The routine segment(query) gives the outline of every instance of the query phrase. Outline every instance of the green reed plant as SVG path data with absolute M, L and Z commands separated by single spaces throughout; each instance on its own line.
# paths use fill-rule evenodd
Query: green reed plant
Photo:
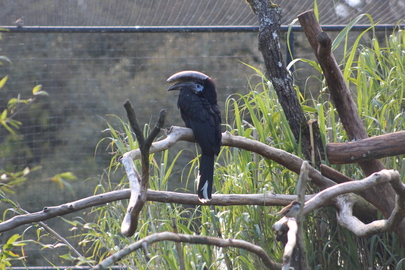
M 405 85 L 404 81 L 405 71 L 405 30 L 398 29 L 384 39 L 379 38 L 372 27 L 359 35 L 350 46 L 349 40 L 350 28 L 355 24 L 351 24 L 339 34 L 334 42 L 334 49 L 344 40 L 345 56 L 342 63 L 344 77 L 351 89 L 361 118 L 369 136 L 374 136 L 397 131 L 404 130 L 403 111 Z M 380 267 L 387 267 L 383 269 L 395 269 L 404 255 L 402 248 L 396 236 L 390 232 L 379 236 L 374 236 L 365 241 L 356 237 L 350 232 L 330 223 L 334 210 L 326 209 L 322 215 L 315 215 L 316 219 L 307 223 L 309 235 L 315 235 L 322 231 L 323 235 L 318 243 L 307 238 L 308 253 L 314 255 L 309 257 L 310 265 L 330 265 L 339 266 L 345 269 L 364 269 Z M 348 140 L 342 125 L 338 120 L 338 116 L 327 91 L 327 86 L 323 80 L 318 93 L 311 93 L 310 100 L 302 100 L 304 110 L 318 119 L 321 132 L 326 142 L 343 142 Z M 333 166 L 346 175 L 354 179 L 362 179 L 364 175 L 357 165 L 337 165 Z M 399 157 L 387 157 L 382 160 L 386 168 L 401 170 L 403 160 Z M 321 230 L 318 224 L 322 224 L 328 230 Z M 307 60 L 302 60 L 314 66 L 317 64 Z M 319 71 L 319 66 L 314 69 Z M 319 252 L 320 246 L 323 251 Z

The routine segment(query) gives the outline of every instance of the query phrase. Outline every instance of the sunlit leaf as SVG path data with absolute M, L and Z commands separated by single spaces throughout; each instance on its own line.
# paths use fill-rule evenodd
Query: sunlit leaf
M 72 180 L 76 179 L 76 176 L 71 172 L 65 172 L 58 175 L 63 178 L 68 180 Z
M 6 243 L 6 245 L 11 245 L 21 237 L 21 235 L 17 234 L 15 234 L 9 238 Z
M 0 89 L 4 86 L 7 81 L 9 77 L 7 74 L 6 76 L 1 79 L 0 82 Z
M 313 11 L 317 21 L 319 22 L 319 12 L 317 0 L 314 0 L 313 9 Z
M 39 95 L 45 96 L 49 96 L 48 92 L 44 91 L 39 91 L 33 94 L 36 96 L 41 96 Z
M 60 257 L 67 260 L 73 260 L 77 259 L 70 254 L 70 253 L 62 255 Z
M 46 91 L 40 90 L 42 89 L 42 85 L 38 85 L 34 87 L 32 91 L 32 94 L 35 96 L 42 95 L 46 95 L 47 97 L 48 93 Z
M 23 170 L 23 175 L 25 176 L 29 174 L 30 173 L 30 169 L 31 168 L 27 167 Z
M 7 118 L 8 112 L 9 111 L 5 110 L 1 113 L 0 117 L 0 121 L 5 121 Z

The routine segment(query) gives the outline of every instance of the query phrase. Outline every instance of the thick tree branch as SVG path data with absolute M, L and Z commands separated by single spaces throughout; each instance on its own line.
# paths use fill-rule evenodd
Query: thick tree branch
M 290 153 L 267 145 L 258 141 L 239 136 L 232 135 L 228 132 L 224 132 L 222 135 L 222 145 L 225 146 L 235 147 L 256 153 L 266 158 L 274 161 L 284 166 L 288 169 L 299 174 L 302 163 L 304 160 Z M 174 126 L 167 130 L 167 138 L 153 143 L 150 149 L 150 153 L 154 153 L 169 149 L 171 147 L 179 141 L 186 141 L 195 142 L 195 138 L 191 129 Z M 309 169 L 309 176 L 312 180 L 312 182 L 322 189 L 335 185 L 335 182 L 321 175 L 319 171 L 311 167 Z M 139 148 L 126 153 L 125 155 L 133 159 L 137 159 L 140 158 L 140 153 Z
M 93 270 L 106 269 L 115 263 L 131 253 L 141 248 L 146 245 L 149 245 L 156 242 L 165 241 L 170 241 L 195 244 L 212 245 L 223 247 L 230 247 L 241 248 L 254 253 L 261 259 L 265 266 L 269 269 L 281 269 L 281 265 L 279 263 L 273 262 L 267 254 L 261 247 L 248 242 L 242 240 L 232 239 L 225 239 L 213 237 L 202 236 L 182 234 L 178 234 L 170 232 L 163 232 L 150 235 L 134 243 L 112 255 L 104 260 L 98 265 L 93 268 Z
M 401 182 L 399 173 L 394 170 L 383 170 L 373 174 L 362 180 L 348 182 L 336 185 L 320 192 L 306 202 L 304 213 L 308 213 L 324 205 L 328 202 L 335 201 L 334 205 L 338 208 L 338 220 L 340 224 L 350 230 L 358 236 L 363 237 L 379 233 L 394 231 L 398 229 L 405 216 L 405 185 Z M 374 187 L 380 187 L 385 184 L 390 184 L 396 192 L 395 202 L 396 201 L 394 210 L 387 220 L 377 220 L 367 224 L 365 224 L 356 217 L 352 215 L 352 210 L 354 203 L 358 201 L 353 196 L 347 193 L 358 193 L 362 191 L 368 190 Z M 339 195 L 348 194 L 344 196 Z
M 353 100 L 349 89 L 344 79 L 339 67 L 331 50 L 332 41 L 328 35 L 323 31 L 318 23 L 312 10 L 299 14 L 298 19 L 303 29 L 323 71 L 332 100 L 339 114 L 342 123 L 350 140 L 357 139 L 363 139 L 368 137 L 358 113 L 356 106 Z
M 405 131 L 401 131 L 399 132 L 391 133 L 346 143 L 328 143 L 326 146 L 328 161 L 332 164 L 345 164 L 363 162 L 369 160 L 398 155 L 405 154 Z
M 353 179 L 330 167 L 324 164 L 321 164 L 320 167 L 321 174 L 331 179 L 337 183 L 341 183 L 346 182 L 353 181 Z
M 358 113 L 357 108 L 352 98 L 350 90 L 343 77 L 343 75 L 339 67 L 331 50 L 332 40 L 325 32 L 323 32 L 312 10 L 310 10 L 299 15 L 298 17 L 299 21 L 321 67 L 327 83 L 329 92 L 333 102 L 337 110 L 342 123 L 350 140 L 355 140 L 368 138 L 366 131 Z M 380 161 L 376 160 L 359 164 L 367 176 L 375 172 L 384 169 L 384 167 Z
M 297 199 L 295 195 L 289 195 L 266 193 L 268 194 L 257 194 L 227 195 L 213 194 L 212 200 L 206 203 L 202 204 L 196 194 L 148 190 L 147 195 L 147 200 L 165 203 L 172 203 L 196 205 L 219 205 L 223 206 L 238 205 L 250 205 L 273 206 L 284 206 Z M 123 189 L 92 196 L 57 206 L 46 207 L 41 211 L 28 214 L 18 215 L 0 223 L 0 232 L 8 231 L 22 225 L 38 222 L 75 212 L 88 208 L 119 200 L 129 199 L 131 194 L 130 189 Z M 305 199 L 308 200 L 314 195 L 307 195 Z

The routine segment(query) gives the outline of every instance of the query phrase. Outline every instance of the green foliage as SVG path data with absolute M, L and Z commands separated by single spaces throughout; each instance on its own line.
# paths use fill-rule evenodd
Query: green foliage
M 7 106 L 0 115 L 0 124 L 12 135 L 16 134 L 15 130 L 18 129 L 21 124 L 21 122 L 13 119 L 18 112 L 22 110 L 27 106 L 34 101 L 36 96 L 46 96 L 49 94 L 45 91 L 41 90 L 42 86 L 38 85 L 33 88 L 32 93 L 32 97 L 27 99 L 21 99 L 20 93 L 16 98 L 12 98 L 8 101 Z M 2 79 L 0 81 L 0 91 L 8 80 L 8 74 Z M 18 106 L 22 104 L 26 106 L 23 108 Z
M 16 143 L 23 140 L 24 135 L 18 133 L 22 123 L 13 118 L 18 114 L 24 111 L 30 106 L 35 106 L 34 102 L 38 96 L 48 96 L 47 92 L 42 90 L 42 85 L 37 85 L 32 90 L 32 96 L 26 99 L 22 99 L 19 93 L 17 97 L 9 99 L 5 108 L 0 114 L 0 133 L 1 137 L 0 152 L 0 162 L 2 167 L 0 169 L 0 201 L 3 207 L 10 207 L 3 210 L 1 221 L 8 219 L 10 215 L 29 213 L 21 207 L 17 201 L 7 197 L 5 193 L 12 194 L 16 194 L 15 189 L 23 184 L 33 172 L 40 170 L 41 166 L 29 166 L 25 163 L 23 167 L 19 167 L 13 158 L 19 155 L 32 158 L 32 152 L 28 145 L 21 147 L 15 147 Z M 41 242 L 44 236 L 41 229 L 37 229 L 37 241 L 33 240 L 28 236 L 28 240 L 24 239 L 30 230 L 34 225 L 24 230 L 22 234 L 15 234 L 8 238 L 5 244 L 0 244 L 0 270 L 5 269 L 10 269 L 17 262 L 25 266 L 26 259 L 24 253 L 24 248 L 27 244 L 31 243 L 45 247 L 49 246 Z M 66 181 L 75 179 L 75 176 L 69 172 L 54 175 L 50 180 L 59 183 L 60 188 L 67 187 L 72 191 L 71 185 Z M 0 81 L 0 91 L 5 85 L 9 77 L 7 74 Z M 11 64 L 10 59 L 4 56 L 0 56 L 0 66 L 5 62 Z M 16 248 L 21 248 L 21 256 L 15 252 Z M 51 245 L 55 247 L 63 246 L 63 244 Z M 0 92 L 2 95 L 7 96 L 4 92 Z M 7 238 L 5 233 L 2 238 Z M 58 234 L 56 232 L 53 237 Z
M 17 254 L 14 250 L 18 247 L 22 247 L 28 243 L 25 241 L 18 241 L 21 237 L 20 235 L 16 234 L 15 234 L 9 238 L 5 244 L 1 245 L 0 258 L 0 270 L 5 270 L 12 266 L 11 262 L 16 261 L 23 261 L 24 257 L 21 255 Z
M 0 190 L 4 192 L 7 192 L 13 194 L 15 193 L 12 188 L 21 183 L 22 183 L 27 180 L 27 178 L 30 173 L 40 169 L 40 166 L 36 166 L 32 168 L 27 167 L 22 170 L 23 171 L 13 172 L 8 172 L 4 170 L 0 169 Z

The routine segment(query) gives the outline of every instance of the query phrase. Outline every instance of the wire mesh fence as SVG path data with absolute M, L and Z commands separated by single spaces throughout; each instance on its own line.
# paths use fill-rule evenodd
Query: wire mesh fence
M 260 61 L 255 50 L 255 33 L 155 34 L 15 34 L 3 35 L 2 51 L 12 62 L 4 67 L 4 74 L 8 73 L 10 77 L 0 96 L 1 105 L 3 110 L 9 99 L 18 95 L 22 97 L 30 97 L 32 88 L 39 83 L 50 95 L 46 97 L 38 97 L 32 105 L 20 111 L 14 118 L 22 123 L 17 135 L 8 134 L 7 130 L 2 130 L 1 137 L 2 147 L 9 146 L 12 150 L 2 152 L 1 165 L 11 171 L 41 165 L 42 169 L 37 173 L 39 179 L 47 179 L 57 172 L 72 171 L 82 180 L 100 173 L 100 169 L 106 166 L 110 157 L 104 146 L 95 151 L 96 144 L 106 135 L 100 132 L 106 128 L 105 121 L 112 115 L 125 116 L 122 104 L 125 99 L 130 99 L 135 107 L 141 123 L 149 123 L 161 109 L 168 109 L 167 125 L 182 124 L 176 106 L 176 96 L 166 94 L 167 83 L 165 79 L 175 72 L 186 69 L 193 69 L 203 71 L 217 79 L 222 109 L 228 95 L 234 92 L 246 92 L 247 76 L 253 72 L 241 62 L 257 65 Z M 32 201 L 37 202 L 32 196 L 27 196 L 27 204 L 33 206 Z M 51 192 L 50 196 L 55 199 Z
M 212 32 L 207 28 L 202 32 L 181 32 L 181 27 L 206 26 L 216 29 L 217 25 L 228 26 L 257 26 L 256 19 L 245 2 L 233 0 L 219 1 L 194 1 L 173 0 L 169 1 L 126 1 L 98 3 L 94 1 L 45 1 L 30 6 L 24 1 L 5 1 L 0 24 L 7 25 L 17 17 L 24 16 L 24 24 L 11 32 L 4 32 L 0 52 L 12 61 L 0 67 L 1 76 L 10 76 L 0 95 L 0 109 L 5 109 L 8 99 L 16 97 L 29 98 L 34 86 L 40 84 L 49 96 L 37 97 L 34 103 L 17 114 L 15 118 L 23 123 L 16 136 L 0 129 L 0 166 L 11 172 L 38 165 L 43 168 L 33 175 L 49 189 L 49 177 L 56 173 L 72 170 L 81 180 L 97 176 L 106 165 L 110 157 L 103 144 L 96 149 L 97 143 L 107 134 L 100 132 L 106 128 L 105 122 L 109 115 L 124 116 L 121 104 L 127 98 L 133 102 L 141 122 L 149 123 L 160 109 L 168 109 L 167 125 L 182 123 L 176 108 L 176 98 L 165 93 L 167 77 L 180 70 L 191 69 L 205 72 L 217 80 L 219 92 L 219 103 L 223 111 L 226 98 L 233 93 L 246 93 L 248 78 L 255 72 L 242 63 L 262 68 L 261 57 L 257 50 L 256 33 L 250 28 L 245 32 Z M 401 8 L 401 1 L 390 1 L 386 6 L 378 6 L 377 0 L 361 4 L 362 10 L 372 10 L 373 14 L 386 23 L 401 17 L 398 13 Z M 174 33 L 167 32 L 117 33 L 106 33 L 98 26 L 110 26 L 127 27 L 131 25 L 148 26 L 179 26 L 180 32 Z M 318 1 L 320 20 L 330 24 L 346 22 L 351 18 L 355 9 L 360 12 L 360 3 L 340 3 L 351 6 L 352 15 L 343 16 L 334 9 L 328 9 L 328 1 Z M 300 4 L 278 3 L 283 9 L 283 23 L 290 23 L 297 14 L 311 7 L 314 3 L 302 0 Z M 312 58 L 312 52 L 300 32 L 294 38 L 296 57 Z M 81 33 L 68 33 L 57 27 L 50 31 L 45 31 L 40 27 L 71 26 L 87 26 Z M 37 207 L 38 199 L 31 195 L 25 197 L 29 207 Z M 48 196 L 39 196 L 47 203 L 56 203 L 52 190 Z M 79 192 L 92 192 L 87 188 L 79 188 Z

